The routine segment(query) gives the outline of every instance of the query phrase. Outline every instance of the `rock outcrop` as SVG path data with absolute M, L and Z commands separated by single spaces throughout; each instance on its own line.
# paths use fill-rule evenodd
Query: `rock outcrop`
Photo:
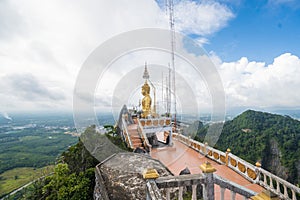
M 269 150 L 270 154 L 268 158 L 268 166 L 267 166 L 271 172 L 282 178 L 286 180 L 288 179 L 288 170 L 282 165 L 280 160 L 282 156 L 278 145 L 277 141 L 273 139 L 271 139 L 270 142 Z
M 96 167 L 96 182 L 95 191 L 94 195 L 95 199 L 102 199 L 106 200 L 107 198 L 111 200 L 130 199 L 135 199 L 133 200 L 142 199 L 146 199 L 146 181 L 143 177 L 143 173 L 145 169 L 150 168 L 156 169 L 160 176 L 171 176 L 172 174 L 160 161 L 153 159 L 147 155 L 132 153 L 118 153 L 109 158 L 101 163 Z

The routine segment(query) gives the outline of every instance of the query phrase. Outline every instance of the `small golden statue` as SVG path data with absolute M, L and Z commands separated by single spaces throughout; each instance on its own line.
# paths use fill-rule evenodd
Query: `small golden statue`
M 151 114 L 151 100 L 152 102 L 150 95 L 150 87 L 147 82 L 147 80 L 146 80 L 144 85 L 142 87 L 142 94 L 144 97 L 142 100 L 142 111 L 143 111 L 141 115 L 144 119 L 145 118 L 150 114 Z

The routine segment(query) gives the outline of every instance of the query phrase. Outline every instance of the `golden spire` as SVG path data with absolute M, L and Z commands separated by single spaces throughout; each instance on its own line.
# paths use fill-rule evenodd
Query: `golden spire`
M 145 67 L 144 71 L 143 78 L 144 79 L 148 80 L 150 76 L 149 77 L 149 73 L 147 69 L 147 62 L 145 62 Z

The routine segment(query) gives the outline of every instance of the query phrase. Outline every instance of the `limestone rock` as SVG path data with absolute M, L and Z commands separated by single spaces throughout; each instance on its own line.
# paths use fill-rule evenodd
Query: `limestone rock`
M 156 169 L 160 176 L 171 176 L 172 174 L 163 164 L 156 160 L 146 155 L 133 153 L 118 153 L 113 156 L 107 160 L 101 163 L 97 167 L 100 172 L 104 182 L 108 196 L 110 200 L 131 199 L 136 200 L 140 199 L 142 200 L 146 199 L 146 180 L 144 179 L 142 174 L 145 169 L 150 168 Z M 96 194 L 93 196 L 100 196 L 102 195 Z M 99 189 L 95 188 L 95 191 L 99 191 Z

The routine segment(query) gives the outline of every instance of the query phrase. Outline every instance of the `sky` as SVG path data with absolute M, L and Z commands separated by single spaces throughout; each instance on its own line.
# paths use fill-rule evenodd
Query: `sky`
M 26 1 L 10 0 L 1 0 L 0 6 L 0 112 L 5 116 L 12 112 L 56 111 L 72 111 L 74 86 L 79 72 L 83 64 L 90 54 L 100 45 L 114 36 L 125 32 L 142 28 L 169 28 L 163 0 L 112 0 L 108 1 L 102 0 L 48 0 L 42 1 L 30 0 Z M 176 31 L 189 36 L 199 43 L 211 57 L 221 77 L 226 97 L 226 107 L 228 111 L 238 108 L 252 108 L 260 110 L 289 109 L 300 109 L 300 96 L 298 92 L 300 85 L 300 2 L 296 0 L 255 0 L 251 1 L 241 0 L 206 0 L 202 1 L 190 0 L 181 1 L 175 0 L 174 10 Z

